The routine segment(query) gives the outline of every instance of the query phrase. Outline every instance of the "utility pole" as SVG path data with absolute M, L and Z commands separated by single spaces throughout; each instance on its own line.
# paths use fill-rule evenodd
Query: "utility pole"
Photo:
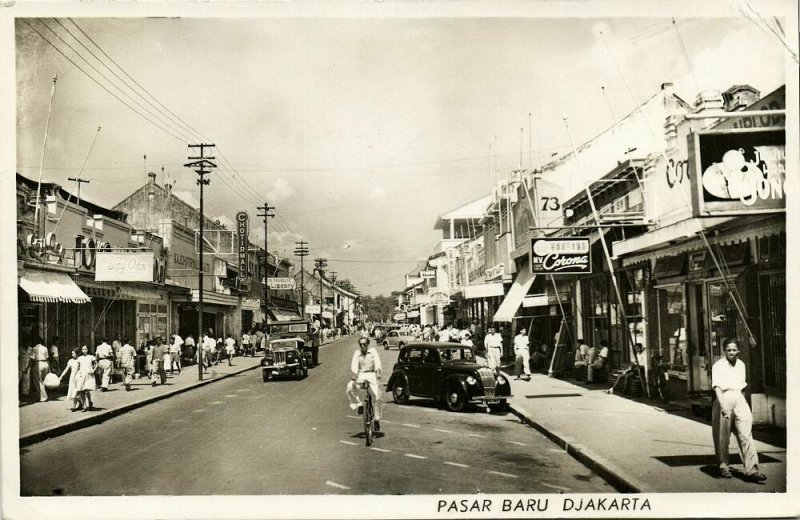
M 323 318 L 322 314 L 323 310 L 323 286 L 322 279 L 325 267 L 327 267 L 327 259 L 323 258 L 315 258 L 315 269 L 319 275 L 319 284 L 320 306 L 319 316 L 320 326 L 321 326 L 323 322 Z
M 335 283 L 337 278 L 337 274 L 335 271 L 331 271 L 329 277 L 331 281 L 332 287 L 332 316 L 331 320 L 332 324 L 331 329 L 336 328 L 337 325 L 336 320 L 336 300 Z
M 299 256 L 301 264 L 300 266 L 301 276 L 301 316 L 305 317 L 305 305 L 304 282 L 304 263 L 303 258 L 309 254 L 309 250 L 307 246 L 308 243 L 304 241 L 297 241 L 294 253 L 295 256 Z
M 77 201 L 78 206 L 80 204 L 81 196 L 81 184 L 85 183 L 89 184 L 91 180 L 81 179 L 79 175 L 78 177 L 68 177 L 68 181 L 78 182 Z
M 269 289 L 268 280 L 269 276 L 268 271 L 268 219 L 273 217 L 276 215 L 269 213 L 276 207 L 268 205 L 266 201 L 263 206 L 257 208 L 259 212 L 263 211 L 263 213 L 258 213 L 258 217 L 263 217 L 264 227 L 264 307 L 265 311 L 264 316 L 265 334 L 269 335 L 269 317 L 268 313 L 269 305 Z
M 199 296 L 198 301 L 199 305 L 198 326 L 199 331 L 197 347 L 202 349 L 203 335 L 203 303 L 204 281 L 204 246 L 205 242 L 204 237 L 204 186 L 209 184 L 210 180 L 204 177 L 212 172 L 209 170 L 218 166 L 212 162 L 216 157 L 204 155 L 206 148 L 213 148 L 215 144 L 189 144 L 188 148 L 200 148 L 200 156 L 190 156 L 187 158 L 191 161 L 183 166 L 193 169 L 197 173 L 198 177 L 197 183 L 200 187 L 199 230 Z M 203 376 L 203 364 L 198 356 L 198 377 L 202 382 Z

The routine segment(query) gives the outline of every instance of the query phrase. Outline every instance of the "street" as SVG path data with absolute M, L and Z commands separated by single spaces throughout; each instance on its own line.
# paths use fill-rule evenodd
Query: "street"
M 25 496 L 72 495 L 165 495 L 378 494 L 615 492 L 611 486 L 530 427 L 523 425 L 512 414 L 492 415 L 480 411 L 460 414 L 448 413 L 430 402 L 413 399 L 408 406 L 396 406 L 387 392 L 382 429 L 386 433 L 368 448 L 364 444 L 361 418 L 349 410 L 344 393 L 355 337 L 325 345 L 320 352 L 321 364 L 300 381 L 289 379 L 263 383 L 257 369 L 144 407 L 104 423 L 21 449 L 21 493 Z M 379 349 L 386 382 L 398 352 Z

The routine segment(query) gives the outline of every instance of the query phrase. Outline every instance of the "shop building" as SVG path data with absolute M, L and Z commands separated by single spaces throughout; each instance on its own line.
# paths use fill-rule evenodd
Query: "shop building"
M 647 193 L 644 204 L 654 223 L 644 234 L 615 242 L 614 253 L 625 266 L 642 266 L 651 271 L 648 318 L 651 349 L 668 367 L 672 394 L 698 405 L 708 405 L 711 389 L 711 366 L 722 357 L 722 340 L 736 336 L 740 341 L 755 422 L 786 426 L 786 369 L 785 198 L 785 91 L 783 87 L 742 109 L 758 92 L 746 85 L 738 85 L 721 94 L 704 93 L 697 106 L 714 99 L 716 104 L 740 112 L 721 118 L 706 118 L 701 110 L 694 116 L 672 118 L 667 127 L 670 142 L 664 154 L 653 158 L 646 169 Z M 772 111 L 749 117 L 747 111 Z
M 57 184 L 44 183 L 40 186 L 34 181 L 17 174 L 18 254 L 18 321 L 20 340 L 25 344 L 34 335 L 40 335 L 50 345 L 57 336 L 62 363 L 69 358 L 69 351 L 85 344 L 93 350 L 103 337 L 114 338 L 117 334 L 138 344 L 147 335 L 167 335 L 171 318 L 169 301 L 184 294 L 186 290 L 168 282 L 165 275 L 168 262 L 160 237 L 132 229 L 124 212 L 108 209 L 85 200 L 80 200 Z M 37 190 L 41 204 L 36 208 Z

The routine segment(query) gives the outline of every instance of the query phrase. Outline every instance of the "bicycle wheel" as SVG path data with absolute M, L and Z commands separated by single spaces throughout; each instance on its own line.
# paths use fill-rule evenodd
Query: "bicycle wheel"
M 374 431 L 373 410 L 372 398 L 369 396 L 366 401 L 364 407 L 364 426 L 365 438 L 366 446 L 370 446 L 372 443 Z

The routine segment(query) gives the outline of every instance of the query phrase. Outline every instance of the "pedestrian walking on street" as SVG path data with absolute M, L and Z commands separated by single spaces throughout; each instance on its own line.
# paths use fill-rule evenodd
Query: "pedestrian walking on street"
M 153 358 L 154 340 L 149 340 L 145 348 L 145 360 L 148 380 L 152 380 L 153 374 Z
M 96 376 L 99 378 L 102 392 L 107 392 L 113 368 L 113 350 L 106 337 L 103 337 L 100 345 L 98 345 L 95 351 L 95 355 L 98 361 L 98 367 Z
M 225 348 L 226 356 L 230 367 L 234 365 L 232 365 L 232 360 L 234 356 L 236 348 L 236 342 L 233 338 L 231 334 L 228 334 L 225 343 Z
M 75 412 L 82 408 L 81 396 L 79 394 L 76 383 L 79 369 L 78 356 L 78 352 L 76 348 L 71 351 L 71 358 L 68 362 L 63 372 L 60 374 L 59 379 L 62 380 L 68 371 L 70 373 L 67 398 L 73 400 L 71 411 Z
M 22 343 L 19 345 L 18 362 L 18 368 L 19 372 L 18 376 L 19 390 L 19 397 L 20 401 L 24 400 L 30 393 L 30 382 L 31 366 L 32 362 L 31 357 L 32 348 Z
M 251 355 L 250 336 L 246 330 L 244 330 L 241 337 L 242 347 L 244 354 L 242 355 L 246 356 Z
M 195 346 L 195 341 L 192 334 L 188 334 L 185 340 L 184 345 L 187 350 L 188 359 L 191 359 L 192 357 L 196 357 Z
M 61 371 L 59 349 L 58 350 L 59 337 L 55 335 L 52 339 L 50 348 L 49 353 L 50 354 L 49 358 L 50 372 L 58 374 Z
M 129 341 L 126 337 L 120 350 L 120 367 L 123 373 L 123 381 L 126 391 L 130 391 L 133 375 L 135 371 L 136 352 L 133 346 L 130 345 Z
M 163 366 L 165 350 L 161 338 L 157 338 L 157 339 L 151 353 L 152 357 L 152 378 L 151 385 L 155 387 L 160 379 L 162 385 L 166 383 L 166 373 Z
M 120 350 L 122 346 L 122 339 L 120 334 L 117 334 L 111 345 L 114 357 L 113 365 L 115 370 L 120 369 Z
M 38 336 L 33 339 L 35 344 L 31 351 L 33 388 L 39 395 L 39 402 L 46 402 L 48 399 L 44 383 L 45 378 L 49 372 L 48 349 L 42 343 L 42 339 Z
M 503 341 L 502 336 L 498 333 L 497 333 L 493 327 L 489 327 L 484 342 L 487 351 L 486 352 L 488 367 L 496 373 L 500 371 Z
M 168 338 L 164 338 L 161 345 L 163 350 L 162 361 L 162 365 L 164 372 L 164 376 L 166 379 L 166 370 L 171 367 L 172 361 L 172 357 L 170 349 L 171 349 L 171 345 L 167 343 Z
M 722 478 L 732 478 L 729 466 L 729 446 L 731 431 L 735 432 L 745 474 L 744 479 L 751 482 L 764 482 L 768 477 L 759 471 L 758 455 L 755 449 L 752 433 L 752 413 L 742 391 L 747 386 L 745 365 L 738 357 L 740 348 L 738 340 L 733 338 L 723 340 L 724 357 L 713 364 L 712 371 L 712 385 L 716 398 L 712 407 L 712 431 L 716 455 Z
M 530 350 L 529 346 L 530 342 L 526 328 L 523 327 L 514 339 L 515 365 L 514 374 L 516 380 L 519 380 L 522 372 L 524 372 L 524 379 L 529 380 L 531 376 L 530 365 Z
M 182 347 L 185 341 L 177 334 L 175 334 L 170 345 L 169 350 L 171 358 L 170 371 L 171 374 L 174 374 L 175 367 L 177 367 L 178 373 L 180 375 L 182 367 L 181 366 L 181 355 Z
M 96 389 L 95 373 L 98 363 L 95 356 L 90 354 L 87 345 L 81 346 L 81 356 L 78 357 L 78 372 L 76 378 L 76 391 L 79 396 L 82 403 L 82 411 L 93 410 L 93 402 L 91 392 Z

